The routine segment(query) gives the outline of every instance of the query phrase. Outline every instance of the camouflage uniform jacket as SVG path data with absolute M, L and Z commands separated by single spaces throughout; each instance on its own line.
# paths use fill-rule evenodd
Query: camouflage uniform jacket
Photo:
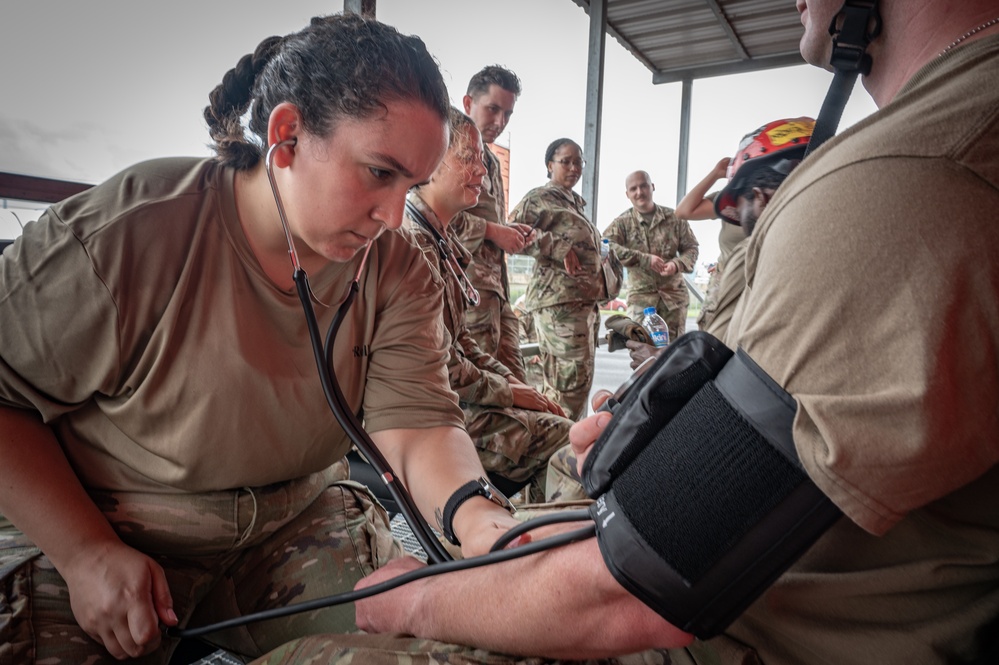
M 407 213 L 401 232 L 408 232 L 423 252 L 434 274 L 435 279 L 443 283 L 443 322 L 452 339 L 447 367 L 450 386 L 457 394 L 462 405 L 473 404 L 509 407 L 513 405 L 513 395 L 507 378 L 513 374 L 503 364 L 482 350 L 468 332 L 465 322 L 466 303 L 461 287 L 438 249 L 436 237 Z M 471 254 L 461 244 L 450 226 L 445 230 L 434 212 L 420 197 L 418 193 L 411 193 L 409 199 L 435 229 L 445 237 L 452 254 L 464 270 L 471 260 Z
M 484 151 L 484 162 L 488 172 L 482 183 L 482 188 L 477 205 L 471 209 L 460 213 L 451 223 L 460 242 L 472 255 L 472 262 L 468 275 L 476 289 L 495 292 L 509 302 L 509 286 L 505 252 L 491 241 L 484 239 L 488 223 L 505 224 L 505 202 L 500 162 L 487 147 Z
M 687 221 L 679 219 L 670 208 L 657 205 L 651 225 L 632 207 L 614 219 L 604 232 L 604 237 L 608 238 L 624 266 L 628 268 L 629 295 L 659 293 L 664 300 L 672 300 L 677 293 L 685 293 L 686 288 L 681 273 L 693 271 L 699 252 L 699 245 Z M 662 257 L 664 261 L 673 261 L 679 270 L 674 275 L 663 276 L 651 271 L 651 259 L 653 255 Z
M 599 251 L 601 241 L 598 231 L 584 215 L 585 200 L 574 192 L 550 182 L 544 186 L 530 190 L 511 213 L 509 221 L 528 225 L 538 229 L 538 239 L 522 251 L 536 259 L 532 277 L 526 293 L 525 306 L 530 311 L 565 303 L 583 302 L 596 303 L 607 298 Z M 575 253 L 583 270 L 581 274 L 573 276 L 565 270 L 564 260 L 570 249 Z

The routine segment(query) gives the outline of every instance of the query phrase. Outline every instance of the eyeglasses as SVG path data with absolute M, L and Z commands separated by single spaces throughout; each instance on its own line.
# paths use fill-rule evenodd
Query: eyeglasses
M 577 159 L 564 158 L 559 160 L 551 160 L 554 162 L 560 164 L 564 167 L 568 168 L 572 166 L 580 168 L 580 169 L 585 168 L 586 164 L 585 160 Z

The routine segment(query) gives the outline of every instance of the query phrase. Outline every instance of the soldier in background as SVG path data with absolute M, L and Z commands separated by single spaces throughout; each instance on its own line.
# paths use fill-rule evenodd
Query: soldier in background
M 537 229 L 538 240 L 523 251 L 537 259 L 526 294 L 525 305 L 534 318 L 544 379 L 544 394 L 563 406 L 568 416 L 577 421 L 586 415 L 588 398 L 593 379 L 596 341 L 600 320 L 598 303 L 607 300 L 607 289 L 602 270 L 599 233 L 585 214 L 585 200 L 572 189 L 579 180 L 585 165 L 580 146 L 566 137 L 551 142 L 546 151 L 545 161 L 549 182 L 528 192 L 511 213 L 511 220 Z
M 513 376 L 509 368 L 481 349 L 468 332 L 466 320 L 472 299 L 466 294 L 463 273 L 470 259 L 469 251 L 455 238 L 451 221 L 459 216 L 461 210 L 473 206 L 486 172 L 482 155 L 484 148 L 474 122 L 455 107 L 450 112 L 450 144 L 444 159 L 426 184 L 415 187 L 408 196 L 414 208 L 407 211 L 403 226 L 422 250 L 435 274 L 435 280 L 443 283 L 443 323 L 452 340 L 447 367 L 449 383 L 458 396 L 465 418 L 465 428 L 475 445 L 480 460 L 501 491 L 512 494 L 525 485 L 530 485 L 521 495 L 531 502 L 544 501 L 547 461 L 553 452 L 568 443 L 568 430 L 572 424 L 559 406 Z
M 506 207 L 499 159 L 488 149 L 508 124 L 521 89 L 520 79 L 514 73 L 502 67 L 494 65 L 485 67 L 471 78 L 463 101 L 464 111 L 473 119 L 486 147 L 484 151 L 484 163 L 487 171 L 477 205 L 462 214 L 452 223 L 460 241 L 473 255 L 469 273 L 470 280 L 481 296 L 479 304 L 467 310 L 466 319 L 469 332 L 481 349 L 501 362 L 521 381 L 526 381 L 524 362 L 520 352 L 519 323 L 510 305 L 510 295 L 505 252 L 519 252 L 535 238 L 529 227 L 516 224 L 505 225 Z
M 745 266 L 747 249 L 757 222 L 777 190 L 803 157 L 814 129 L 815 121 L 807 117 L 774 120 L 745 135 L 741 140 L 735 158 L 721 160 L 715 170 L 724 166 L 722 176 L 727 172 L 728 182 L 720 191 L 702 198 L 712 209 L 712 214 L 722 219 L 725 226 L 738 230 L 742 239 L 728 253 L 722 276 L 714 293 L 715 301 L 710 322 L 702 329 L 733 347 L 737 346 L 737 340 L 727 338 L 729 326 L 746 285 Z M 577 458 L 571 446 L 566 445 L 550 457 L 546 479 L 546 498 L 553 502 L 577 501 L 588 498 L 579 476 Z M 631 366 L 634 370 L 647 359 L 665 350 L 638 341 L 630 340 L 626 344 L 632 361 Z M 701 191 L 705 191 L 719 178 L 706 179 L 697 186 L 707 185 Z
M 671 341 L 684 333 L 689 299 L 686 285 L 681 273 L 693 271 L 698 255 L 698 242 L 686 221 L 677 217 L 672 209 L 654 204 L 653 195 L 655 187 L 646 171 L 636 171 L 627 176 L 625 183 L 627 195 L 633 206 L 614 219 L 604 232 L 624 266 L 628 268 L 628 316 L 638 322 L 643 320 L 645 307 L 653 306 L 668 325 Z
M 726 178 L 731 158 L 725 157 L 718 162 L 708 174 L 689 191 L 677 205 L 674 212 L 681 219 L 689 221 L 697 221 L 717 218 L 713 204 L 719 192 L 707 193 L 720 180 Z M 713 320 L 718 300 L 718 290 L 722 280 L 724 267 L 731 252 L 745 237 L 740 227 L 722 218 L 718 239 L 720 254 L 713 270 L 709 267 L 710 276 L 700 314 L 697 319 L 698 328 L 705 331 Z

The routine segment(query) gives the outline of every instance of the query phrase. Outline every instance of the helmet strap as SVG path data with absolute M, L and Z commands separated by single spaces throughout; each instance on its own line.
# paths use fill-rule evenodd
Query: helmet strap
M 835 73 L 817 118 L 816 125 L 805 154 L 806 157 L 827 140 L 835 135 L 844 110 L 854 87 L 858 74 L 869 74 L 873 60 L 865 51 L 872 40 L 880 34 L 881 20 L 877 8 L 877 0 L 846 0 L 840 11 L 832 20 L 829 31 L 833 38 L 831 63 Z

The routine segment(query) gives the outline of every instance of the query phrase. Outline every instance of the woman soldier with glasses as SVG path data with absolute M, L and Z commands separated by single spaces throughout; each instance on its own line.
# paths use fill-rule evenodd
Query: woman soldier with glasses
M 585 200 L 572 190 L 580 178 L 585 164 L 578 144 L 566 137 L 551 143 L 546 151 L 545 160 L 549 182 L 528 192 L 511 213 L 509 221 L 530 226 L 538 230 L 538 240 L 523 251 L 537 260 L 526 294 L 525 307 L 533 315 L 542 363 L 545 394 L 562 406 L 570 418 L 578 420 L 586 415 L 587 402 L 593 379 L 596 341 L 600 322 L 598 303 L 609 298 L 601 267 L 600 234 L 585 214 Z

